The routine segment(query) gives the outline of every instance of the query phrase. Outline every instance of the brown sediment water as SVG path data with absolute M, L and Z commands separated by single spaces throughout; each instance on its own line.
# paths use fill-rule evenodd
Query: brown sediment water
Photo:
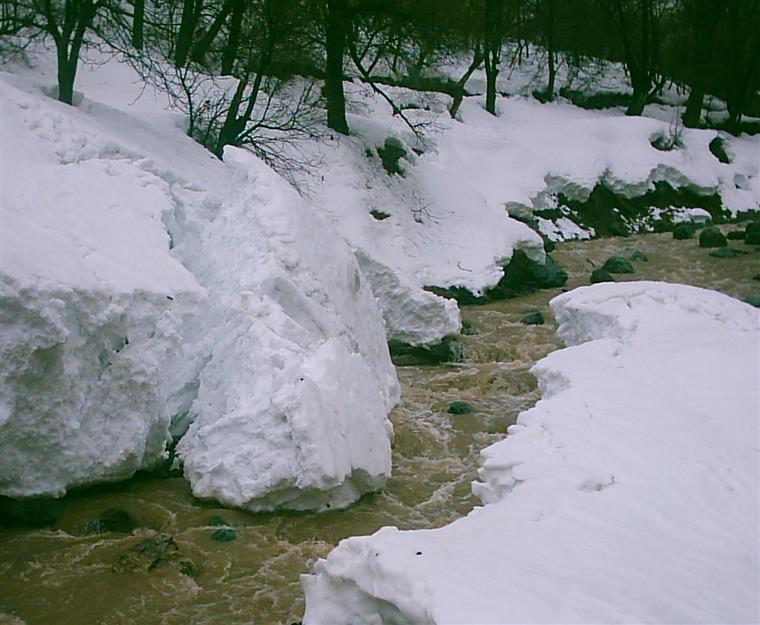
M 139 477 L 120 484 L 89 489 L 66 496 L 62 516 L 51 530 L 4 529 L 0 531 L 0 625 L 165 624 L 288 624 L 300 621 L 304 605 L 298 578 L 343 537 L 370 533 L 387 524 L 407 529 L 438 527 L 466 514 L 478 501 L 470 494 L 470 482 L 475 479 L 480 449 L 503 437 L 507 427 L 539 398 L 530 367 L 549 352 L 560 348 L 548 302 L 560 288 L 492 304 L 463 309 L 463 317 L 477 333 L 462 337 L 467 360 L 460 365 L 399 368 L 404 400 L 392 415 L 396 434 L 393 452 L 394 473 L 384 492 L 368 496 L 348 509 L 318 514 L 249 514 L 194 499 L 182 478 Z M 760 251 L 736 241 L 731 245 L 749 253 L 735 258 L 713 258 L 694 241 L 674 241 L 669 233 L 562 244 L 553 255 L 569 274 L 568 289 L 588 283 L 591 269 L 616 253 L 627 256 L 639 249 L 649 261 L 635 261 L 636 274 L 615 276 L 620 280 L 664 280 L 715 289 L 742 299 L 760 292 L 760 282 L 752 280 L 760 271 Z M 140 527 L 130 532 L 85 533 L 82 526 L 111 509 L 124 510 L 134 517 Z M 221 543 L 211 538 L 220 521 L 235 529 L 236 539 Z M 519 322 L 523 315 L 536 309 L 547 319 L 544 325 L 525 326 Z M 448 414 L 451 401 L 464 400 L 474 408 L 470 414 Z

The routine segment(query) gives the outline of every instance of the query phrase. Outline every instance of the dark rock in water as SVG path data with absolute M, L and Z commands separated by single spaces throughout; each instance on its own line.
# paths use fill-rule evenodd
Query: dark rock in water
M 388 345 L 392 361 L 396 366 L 431 365 L 436 365 L 449 362 L 463 362 L 464 356 L 461 341 L 456 337 L 445 337 L 441 342 L 429 345 L 416 346 L 396 341 L 390 341 Z
M 544 324 L 544 317 L 540 311 L 534 311 L 527 314 L 521 318 L 521 323 L 528 325 L 539 325 Z
M 388 137 L 385 141 L 384 146 L 376 149 L 381 159 L 383 167 L 389 175 L 398 174 L 403 176 L 404 172 L 399 163 L 400 159 L 407 155 L 406 150 L 401 142 L 397 139 L 393 137 Z
M 717 135 L 709 144 L 709 151 L 722 163 L 729 164 L 733 161 L 726 150 L 726 144 L 723 138 Z
M 527 254 L 522 250 L 516 250 L 505 269 L 505 273 L 501 281 L 492 289 L 487 292 L 490 299 L 497 299 L 534 291 L 540 289 L 562 287 L 567 281 L 568 275 L 554 259 L 547 255 L 543 265 L 528 258 Z
M 700 232 L 699 239 L 699 246 L 702 248 L 706 248 L 723 247 L 727 245 L 727 239 L 717 228 L 706 228 Z
M 128 571 L 152 571 L 158 568 L 176 570 L 183 574 L 193 577 L 197 576 L 198 570 L 194 562 L 190 559 L 182 555 L 179 547 L 170 534 L 157 534 L 156 535 L 130 547 L 128 551 L 120 556 L 115 570 Z
M 760 274 L 757 274 L 753 276 L 753 280 L 756 281 L 760 281 Z
M 462 320 L 461 334 L 469 336 L 479 334 L 478 330 L 473 326 L 471 322 L 464 320 Z
M 548 253 L 553 252 L 556 248 L 556 243 L 550 239 L 546 237 L 543 237 L 544 247 L 544 251 Z
M 648 257 L 642 250 L 636 250 L 627 257 L 631 261 L 638 262 L 636 261 L 648 262 Z
M 760 308 L 760 295 L 751 295 L 745 299 L 745 302 L 751 305 L 751 306 L 758 307 Z
M 741 230 L 729 231 L 726 236 L 728 240 L 744 240 L 746 235 L 745 231 Z
M 0 496 L 0 525 L 10 526 L 33 527 L 38 528 L 53 525 L 61 514 L 63 507 L 63 500 L 50 497 L 36 497 L 24 499 L 16 499 Z
M 696 228 L 692 224 L 688 223 L 679 223 L 673 227 L 673 238 L 677 240 L 685 240 L 692 239 L 694 235 Z
M 748 252 L 743 252 L 730 247 L 722 247 L 717 249 L 709 254 L 711 257 L 722 258 L 731 258 L 736 257 L 742 254 L 746 254 Z
M 92 534 L 113 532 L 120 533 L 129 533 L 140 526 L 137 520 L 127 511 L 120 509 L 110 509 L 103 512 L 99 518 L 91 520 L 78 528 L 76 534 Z
M 556 261 L 546 254 L 545 265 L 531 260 L 523 250 L 519 249 L 514 252 L 509 264 L 504 267 L 504 275 L 498 284 L 492 288 L 486 290 L 482 296 L 478 296 L 461 287 L 449 287 L 445 288 L 432 286 L 425 287 L 426 290 L 440 296 L 454 299 L 461 305 L 483 304 L 532 292 L 540 289 L 561 287 L 567 282 L 567 274 Z
M 459 400 L 451 402 L 447 410 L 448 413 L 456 415 L 468 414 L 474 412 L 474 409 L 472 405 L 465 401 Z
M 613 256 L 606 260 L 601 269 L 611 274 L 617 273 L 620 274 L 628 274 L 635 273 L 635 270 L 630 261 L 620 256 Z
M 214 526 L 228 526 L 228 524 L 224 518 L 220 515 L 216 514 L 217 515 L 213 515 L 209 521 L 209 525 Z
M 603 269 L 596 269 L 591 273 L 590 283 L 593 284 L 604 282 L 614 282 L 615 280 L 613 276 L 607 271 Z
M 213 532 L 211 536 L 212 540 L 219 542 L 227 542 L 232 541 L 237 539 L 237 532 L 233 528 L 227 527 L 221 527 Z
M 745 243 L 752 245 L 760 245 L 760 222 L 752 222 L 746 226 L 745 231 Z

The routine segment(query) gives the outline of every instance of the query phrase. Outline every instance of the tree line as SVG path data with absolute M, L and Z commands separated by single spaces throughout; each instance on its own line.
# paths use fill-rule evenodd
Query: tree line
M 675 83 L 689 93 L 683 113 L 683 124 L 698 127 L 705 97 L 711 93 L 727 102 L 730 129 L 738 130 L 744 115 L 755 106 L 760 86 L 760 2 L 756 0 L 410 0 L 3 0 L 0 15 L 1 50 L 18 50 L 41 38 L 51 41 L 56 51 L 59 100 L 72 104 L 76 76 L 83 52 L 92 47 L 110 50 L 131 61 L 144 78 L 168 92 L 188 114 L 190 133 L 221 158 L 224 145 L 250 146 L 264 158 L 287 158 L 288 146 L 277 142 L 283 138 L 313 133 L 315 116 L 326 114 L 326 126 L 336 133 L 349 134 L 344 81 L 348 78 L 363 81 L 389 102 L 395 115 L 406 116 L 384 89 L 389 84 L 451 95 L 451 114 L 456 117 L 470 76 L 478 69 L 485 71 L 485 110 L 496 115 L 497 77 L 507 64 L 519 63 L 523 54 L 531 53 L 546 70 L 547 82 L 535 95 L 545 101 L 557 97 L 557 68 L 561 62 L 577 70 L 600 59 L 624 64 L 632 93 L 625 97 L 628 115 L 639 115 L 667 83 Z M 462 76 L 443 76 L 438 68 L 451 58 L 468 59 Z M 505 42 L 515 54 L 505 59 Z

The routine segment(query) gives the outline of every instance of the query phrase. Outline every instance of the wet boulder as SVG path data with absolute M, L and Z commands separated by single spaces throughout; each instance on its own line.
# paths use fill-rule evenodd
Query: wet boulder
M 228 542 L 233 541 L 237 539 L 237 534 L 236 530 L 230 527 L 221 527 L 212 532 L 211 539 L 217 542 Z
M 505 268 L 504 276 L 497 286 L 488 292 L 491 299 L 524 293 L 546 288 L 555 288 L 563 286 L 567 282 L 568 275 L 554 259 L 547 254 L 544 265 L 532 260 L 520 249 L 515 251 L 509 263 Z
M 115 567 L 116 571 L 145 572 L 150 572 L 157 569 L 163 569 L 174 570 L 190 577 L 196 577 L 198 570 L 194 562 L 183 554 L 172 536 L 168 534 L 160 533 L 134 544 L 125 552 L 121 554 Z
M 755 307 L 760 308 L 760 295 L 749 295 L 745 300 L 745 302 Z
M 140 526 L 138 522 L 128 511 L 120 509 L 107 509 L 98 518 L 90 520 L 78 528 L 76 534 L 96 534 L 113 532 L 120 533 L 129 533 Z
M 744 240 L 746 236 L 746 232 L 743 230 L 735 230 L 727 233 L 726 236 L 728 240 Z
M 628 260 L 635 262 L 640 261 L 644 262 L 648 262 L 648 257 L 643 251 L 639 250 L 635 250 L 635 251 L 628 255 Z
M 603 269 L 596 269 L 591 273 L 590 283 L 595 284 L 605 282 L 614 282 L 615 280 L 613 276 L 607 271 Z
M 521 318 L 521 323 L 525 325 L 540 325 L 545 323 L 544 317 L 540 311 L 532 311 Z
M 750 245 L 760 245 L 760 221 L 756 222 L 753 222 L 747 225 L 745 229 L 745 242 Z
M 732 159 L 727 150 L 727 145 L 724 139 L 717 135 L 709 144 L 709 150 L 722 164 L 731 164 Z
M 713 251 L 709 254 L 711 257 L 722 258 L 733 258 L 746 253 L 730 247 L 721 247 Z
M 723 247 L 727 245 L 727 238 L 716 228 L 706 228 L 700 232 L 699 239 L 699 246 L 702 248 L 708 248 Z
M 692 239 L 695 232 L 695 228 L 692 224 L 688 223 L 679 223 L 673 227 L 673 238 L 677 240 L 685 240 Z
M 613 256 L 606 260 L 601 269 L 611 274 L 628 274 L 635 273 L 635 270 L 630 261 L 621 256 Z

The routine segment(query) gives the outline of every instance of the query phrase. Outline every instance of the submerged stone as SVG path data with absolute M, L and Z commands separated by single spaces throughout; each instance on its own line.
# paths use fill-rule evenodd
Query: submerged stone
M 479 334 L 478 330 L 475 328 L 471 322 L 464 320 L 463 319 L 461 329 L 461 334 L 469 336 Z
M 237 539 L 237 532 L 233 528 L 227 527 L 221 527 L 213 532 L 211 536 L 212 540 L 219 542 L 229 542 Z
M 457 400 L 452 402 L 451 402 L 447 410 L 447 412 L 451 414 L 456 415 L 468 414 L 474 412 L 473 406 L 467 402 L 462 400 Z
M 760 295 L 749 295 L 745 300 L 745 302 L 755 307 L 760 307 Z
M 603 269 L 596 269 L 591 273 L 590 283 L 593 284 L 604 282 L 614 282 L 615 280 L 613 276 L 607 271 Z
M 712 257 L 721 258 L 731 258 L 739 256 L 740 254 L 744 254 L 747 252 L 740 252 L 740 251 L 730 247 L 722 247 L 713 251 L 708 254 Z
M 643 251 L 639 250 L 636 250 L 628 256 L 628 260 L 635 262 L 639 261 L 646 262 L 649 260 L 647 255 Z
M 621 256 L 614 256 L 607 259 L 602 267 L 602 270 L 612 274 L 616 273 L 627 274 L 635 273 L 635 270 L 631 262 Z
M 521 318 L 521 323 L 528 325 L 539 325 L 544 324 L 545 320 L 541 312 L 539 311 L 534 311 L 527 314 Z
M 93 519 L 76 529 L 78 534 L 104 533 L 114 532 L 117 533 L 129 533 L 140 526 L 137 520 L 128 512 L 122 509 L 108 509 L 101 514 L 99 518 Z
M 728 240 L 745 240 L 746 235 L 745 231 L 741 230 L 736 230 L 728 232 L 726 236 Z
M 450 362 L 462 362 L 464 357 L 462 345 L 458 337 L 445 337 L 441 342 L 427 345 L 412 345 L 398 341 L 389 341 L 388 345 L 392 362 L 397 366 L 434 365 Z
M 722 247 L 727 246 L 727 239 L 717 228 L 706 228 L 700 232 L 699 239 L 699 246 L 703 248 Z

